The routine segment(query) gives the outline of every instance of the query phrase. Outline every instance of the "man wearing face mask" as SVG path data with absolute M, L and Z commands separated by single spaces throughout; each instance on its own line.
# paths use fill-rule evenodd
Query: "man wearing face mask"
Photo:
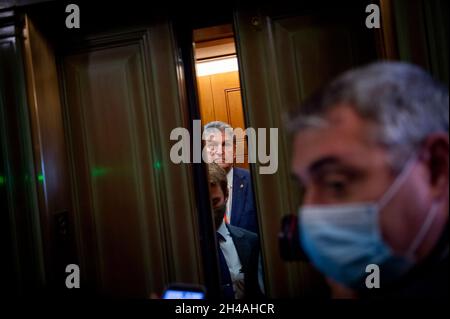
M 299 231 L 302 248 L 314 266 L 326 276 L 335 297 L 449 297 L 448 267 L 449 137 L 449 109 L 448 89 L 435 82 L 429 75 L 419 68 L 405 63 L 381 62 L 346 72 L 302 105 L 299 111 L 291 117 L 287 127 L 294 133 L 292 168 L 303 189 L 303 203 L 299 210 Z M 375 279 L 376 285 L 370 285 L 369 275 Z M 372 273 L 373 269 L 379 269 L 379 274 Z
M 217 237 L 219 262 L 221 276 L 222 290 L 224 298 L 228 300 L 239 299 L 253 299 L 261 297 L 263 288 L 262 283 L 261 270 L 259 258 L 259 240 L 256 234 L 239 227 L 231 225 L 225 223 L 223 217 L 226 210 L 228 197 L 228 191 L 226 173 L 218 164 L 213 163 L 208 165 L 208 169 L 209 187 L 213 211 Z

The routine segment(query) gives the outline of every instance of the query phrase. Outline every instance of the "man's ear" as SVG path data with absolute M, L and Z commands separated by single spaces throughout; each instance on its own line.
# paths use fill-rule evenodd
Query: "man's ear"
M 444 196 L 444 191 L 448 196 L 449 176 L 449 135 L 442 133 L 437 133 L 428 137 L 424 143 L 425 159 L 427 165 L 430 173 L 430 183 L 434 190 L 437 197 Z

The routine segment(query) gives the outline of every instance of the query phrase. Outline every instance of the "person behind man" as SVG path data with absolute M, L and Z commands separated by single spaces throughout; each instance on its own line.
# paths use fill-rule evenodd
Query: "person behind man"
M 208 158 L 210 162 L 214 162 L 224 169 L 227 175 L 227 182 L 229 193 L 229 197 L 225 216 L 226 222 L 232 225 L 237 226 L 258 234 L 258 225 L 252 187 L 251 177 L 249 171 L 238 167 L 234 167 L 234 163 L 236 156 L 235 150 L 236 148 L 235 138 L 233 134 L 233 128 L 229 125 L 223 122 L 217 121 L 213 121 L 204 126 L 204 134 L 206 137 L 206 146 Z M 232 161 L 226 161 L 227 157 Z
M 232 225 L 226 224 L 223 217 L 225 212 L 228 196 L 228 191 L 226 173 L 218 164 L 213 163 L 208 165 L 208 173 L 210 193 L 214 216 L 218 245 L 219 264 L 221 272 L 222 290 L 225 299 L 254 299 L 262 296 L 260 286 L 259 245 L 259 241 L 258 236 L 254 233 Z
M 289 122 L 288 127 L 294 134 L 292 162 L 292 169 L 303 187 L 303 205 L 299 210 L 299 232 L 302 246 L 312 263 L 327 277 L 335 297 L 449 297 L 448 272 L 449 135 L 449 104 L 448 89 L 435 82 L 425 71 L 413 65 L 397 62 L 380 62 L 346 72 L 304 103 Z

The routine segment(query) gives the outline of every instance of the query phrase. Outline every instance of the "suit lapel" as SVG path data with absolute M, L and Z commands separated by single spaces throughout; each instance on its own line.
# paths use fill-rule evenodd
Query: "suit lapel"
M 245 240 L 244 235 L 239 229 L 233 228 L 233 226 L 227 225 L 229 231 L 232 238 L 242 266 L 242 270 L 245 274 L 247 272 L 247 268 L 249 264 L 251 249 L 250 244 L 248 240 Z

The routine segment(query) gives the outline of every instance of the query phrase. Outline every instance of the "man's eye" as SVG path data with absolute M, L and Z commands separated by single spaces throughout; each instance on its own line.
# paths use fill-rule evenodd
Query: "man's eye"
M 326 183 L 327 188 L 329 188 L 329 189 L 337 194 L 342 194 L 345 192 L 346 188 L 346 183 L 342 181 L 330 181 Z

